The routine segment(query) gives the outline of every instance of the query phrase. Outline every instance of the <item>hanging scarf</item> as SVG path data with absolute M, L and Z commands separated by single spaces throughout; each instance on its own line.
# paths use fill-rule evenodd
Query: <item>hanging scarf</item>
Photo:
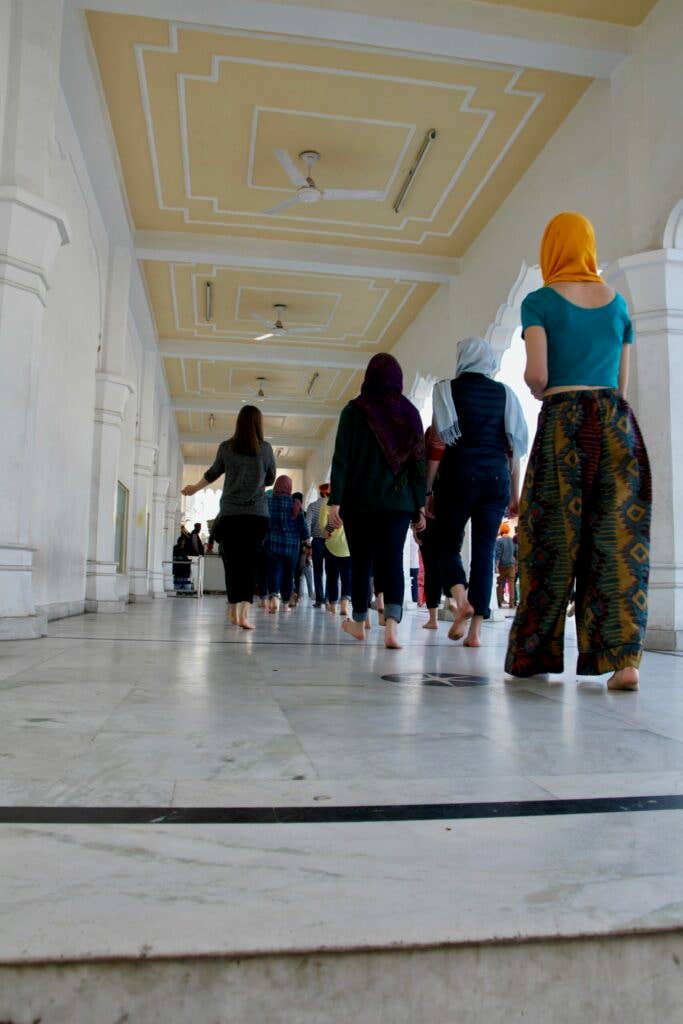
M 425 456 L 423 428 L 417 409 L 402 393 L 403 377 L 400 365 L 394 357 L 386 353 L 379 353 L 372 357 L 367 367 L 360 395 L 353 400 L 353 404 L 362 411 L 394 476 L 398 475 L 411 458 L 422 461 Z
M 582 282 L 603 282 L 598 272 L 595 234 L 591 222 L 581 214 L 574 212 L 564 212 L 555 216 L 548 224 L 542 237 L 540 253 L 540 264 L 545 286 L 558 282 L 569 281 Z
M 433 392 L 433 420 L 436 431 L 443 442 L 449 445 L 454 445 L 461 436 L 457 413 L 452 393 L 451 380 L 445 380 L 435 384 Z M 497 359 L 491 346 L 482 338 L 468 338 L 458 345 L 455 379 L 466 373 L 478 373 L 492 379 L 497 371 Z M 528 447 L 528 430 L 521 406 L 514 392 L 507 385 L 502 384 L 506 392 L 505 411 L 505 431 L 513 458 L 517 459 L 526 454 Z
M 297 498 L 293 498 L 292 495 L 293 483 L 291 477 L 284 475 L 279 475 L 275 481 L 273 492 L 273 497 L 292 497 L 292 517 L 293 519 L 297 518 L 302 509 L 302 502 Z

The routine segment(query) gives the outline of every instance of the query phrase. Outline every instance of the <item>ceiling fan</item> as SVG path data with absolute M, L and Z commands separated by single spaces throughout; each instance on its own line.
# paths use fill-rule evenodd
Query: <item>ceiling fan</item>
M 313 150 L 305 150 L 299 153 L 299 157 L 306 169 L 306 174 L 301 170 L 287 150 L 277 148 L 272 151 L 297 190 L 293 197 L 264 212 L 269 215 L 274 214 L 300 203 L 310 204 L 325 200 L 367 200 L 382 201 L 385 197 L 383 191 L 338 189 L 325 189 L 318 187 L 312 177 L 312 168 L 321 158 L 320 153 Z
M 292 328 L 288 329 L 283 325 L 282 318 L 287 309 L 287 305 L 280 303 L 276 303 L 273 307 L 276 313 L 276 317 L 274 322 L 269 321 L 257 313 L 253 312 L 252 317 L 268 327 L 268 332 L 258 336 L 252 340 L 261 341 L 271 337 L 290 333 L 298 335 L 316 333 L 323 329 L 319 326 L 308 326 Z

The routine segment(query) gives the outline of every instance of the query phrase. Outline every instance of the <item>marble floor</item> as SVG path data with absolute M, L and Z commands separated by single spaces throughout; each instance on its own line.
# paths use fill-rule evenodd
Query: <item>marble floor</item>
M 404 821 L 373 820 L 281 823 L 105 824 L 32 823 L 30 808 L 73 807 L 174 808 L 290 808 L 558 800 L 683 795 L 683 660 L 675 655 L 646 654 L 640 694 L 608 693 L 603 681 L 578 680 L 573 670 L 547 681 L 506 681 L 501 670 L 509 621 L 486 625 L 481 650 L 468 650 L 447 640 L 445 623 L 436 634 L 421 630 L 422 612 L 407 612 L 402 628 L 405 650 L 386 652 L 376 628 L 363 646 L 340 634 L 338 620 L 309 606 L 275 617 L 255 612 L 258 630 L 250 635 L 226 626 L 220 597 L 136 604 L 120 615 L 81 616 L 52 623 L 47 639 L 0 645 L 0 806 L 30 810 L 0 824 L 0 963 L 46 958 L 173 955 L 414 945 L 499 938 L 582 935 L 678 928 L 683 924 L 683 809 Z M 576 649 L 568 637 L 569 664 Z

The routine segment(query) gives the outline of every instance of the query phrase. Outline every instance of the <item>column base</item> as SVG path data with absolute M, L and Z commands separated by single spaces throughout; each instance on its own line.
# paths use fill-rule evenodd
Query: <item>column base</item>
M 138 594 L 131 592 L 129 595 L 129 599 L 130 603 L 150 603 L 154 600 L 154 596 L 150 593 Z
M 645 650 L 673 652 L 683 651 L 683 629 L 678 629 L 649 628 L 646 630 L 645 645 Z
M 37 639 L 47 635 L 47 618 L 45 614 L 38 613 L 34 615 L 24 616 L 10 616 L 0 617 L 0 641 L 9 640 L 24 640 Z
M 124 599 L 109 600 L 101 599 L 86 599 L 85 604 L 85 613 L 102 613 L 107 614 L 124 612 L 126 603 Z

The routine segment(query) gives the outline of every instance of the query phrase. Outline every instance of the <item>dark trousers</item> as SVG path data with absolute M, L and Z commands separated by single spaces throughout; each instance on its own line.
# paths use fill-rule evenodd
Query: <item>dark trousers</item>
M 424 568 L 424 586 L 426 605 L 429 610 L 440 607 L 443 587 L 442 582 L 441 560 L 439 544 L 438 528 L 435 519 L 427 519 L 426 529 L 419 535 Z
M 454 585 L 461 584 L 468 587 L 468 598 L 475 614 L 489 618 L 494 566 L 495 544 L 501 521 L 510 501 L 510 475 L 508 471 L 474 474 L 462 470 L 452 477 L 441 481 L 435 504 L 439 537 L 444 589 L 448 595 Z M 461 550 L 467 521 L 471 521 L 471 557 L 469 585 L 461 557 Z
M 270 596 L 280 596 L 283 602 L 288 602 L 292 594 L 294 583 L 294 575 L 298 558 L 298 551 L 294 555 L 269 552 L 268 557 L 268 588 Z
M 409 513 L 379 510 L 371 519 L 365 514 L 342 508 L 341 514 L 351 555 L 352 571 L 351 584 L 354 622 L 365 621 L 370 601 L 370 582 L 374 565 L 375 579 L 381 579 L 384 596 L 386 617 L 400 622 L 403 610 L 404 590 L 403 550 L 411 517 Z
M 326 597 L 326 601 L 331 604 L 336 604 L 339 599 L 339 582 L 341 578 L 341 598 L 351 598 L 351 557 L 337 557 L 326 548 L 325 553 Z
M 228 603 L 235 604 L 245 601 L 252 602 L 257 583 L 257 571 L 260 554 L 268 526 L 268 517 L 240 515 L 226 517 L 226 524 L 230 529 L 230 534 L 225 533 L 221 537 Z
M 411 593 L 412 601 L 417 604 L 418 602 L 418 581 L 419 567 L 412 568 L 411 566 L 410 571 Z
M 325 546 L 325 539 L 314 537 L 312 540 L 312 556 L 314 577 L 315 597 L 316 603 L 321 604 L 325 601 L 325 594 L 323 578 L 323 570 L 326 547 Z

